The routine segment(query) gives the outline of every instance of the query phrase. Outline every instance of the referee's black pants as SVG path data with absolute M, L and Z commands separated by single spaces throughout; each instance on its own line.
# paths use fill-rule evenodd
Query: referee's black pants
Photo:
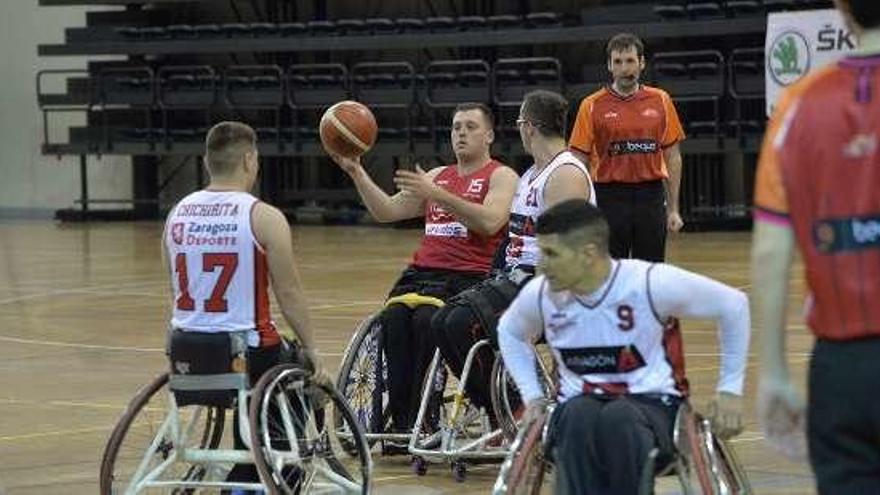
M 656 447 L 661 451 L 657 466 L 671 460 L 673 451 L 673 431 L 675 419 L 681 400 L 675 396 L 633 395 L 609 398 L 586 395 L 575 397 L 557 406 L 550 420 L 550 434 L 547 447 L 556 467 L 555 495 L 637 495 L 645 465 L 651 450 Z
M 664 183 L 660 180 L 637 183 L 595 183 L 598 206 L 606 217 L 610 228 L 609 250 L 612 257 L 620 259 L 632 258 L 661 263 L 665 258 L 665 250 L 667 215 Z
M 808 434 L 810 460 L 816 477 L 819 493 L 825 495 L 831 494 L 854 495 L 880 494 L 880 337 L 842 342 L 817 340 L 810 363 L 809 376 Z

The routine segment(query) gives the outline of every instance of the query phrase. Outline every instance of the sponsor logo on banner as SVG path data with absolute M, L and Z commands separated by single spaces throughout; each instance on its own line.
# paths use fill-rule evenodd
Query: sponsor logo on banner
M 806 38 L 798 31 L 790 30 L 782 33 L 773 41 L 769 55 L 770 75 L 780 86 L 787 86 L 797 81 L 809 71 L 811 62 L 810 47 Z
M 464 225 L 458 222 L 451 222 L 442 224 L 428 223 L 425 224 L 425 235 L 428 236 L 464 238 L 468 236 L 468 230 Z

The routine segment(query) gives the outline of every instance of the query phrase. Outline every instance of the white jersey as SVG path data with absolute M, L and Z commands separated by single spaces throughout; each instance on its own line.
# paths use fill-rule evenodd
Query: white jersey
M 509 269 L 519 265 L 535 267 L 539 261 L 540 255 L 535 235 L 535 226 L 538 218 L 546 208 L 546 203 L 544 197 L 544 190 L 546 183 L 555 170 L 564 165 L 568 164 L 573 165 L 583 172 L 588 181 L 590 192 L 589 203 L 596 205 L 595 192 L 587 168 L 576 156 L 569 151 L 563 151 L 556 155 L 543 169 L 539 170 L 534 165 L 525 172 L 520 179 L 512 203 L 509 224 L 509 243 L 506 250 L 506 265 Z
M 534 351 L 529 346 L 542 332 L 558 364 L 559 376 L 559 399 L 563 401 L 580 394 L 665 394 L 679 396 L 687 395 L 682 338 L 676 317 L 712 318 L 716 320 L 720 328 L 722 349 L 720 390 L 738 394 L 742 393 L 750 328 L 747 298 L 740 291 L 705 277 L 665 264 L 654 264 L 638 260 L 614 260 L 609 278 L 590 296 L 580 296 L 567 291 L 553 292 L 544 276 L 537 276 L 525 286 L 499 323 L 499 342 L 503 357 L 527 401 L 541 396 L 541 389 L 534 374 Z
M 164 243 L 168 253 L 174 296 L 174 304 L 171 326 L 183 330 L 205 332 L 222 332 L 251 330 L 248 339 L 250 346 L 266 345 L 278 342 L 278 336 L 270 316 L 268 292 L 268 274 L 266 256 L 253 234 L 251 223 L 251 210 L 258 200 L 248 193 L 226 191 L 218 192 L 202 190 L 188 195 L 176 205 L 167 218 L 164 235 Z

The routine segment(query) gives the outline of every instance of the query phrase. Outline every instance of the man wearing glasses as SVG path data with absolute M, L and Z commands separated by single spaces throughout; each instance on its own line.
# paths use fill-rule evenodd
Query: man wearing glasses
M 504 258 L 504 268 L 495 276 L 453 297 L 432 319 L 432 332 L 443 357 L 454 373 L 460 377 L 465 359 L 470 348 L 478 341 L 488 337 L 495 341 L 495 329 L 499 318 L 521 288 L 533 275 L 540 256 L 534 230 L 538 216 L 551 206 L 569 199 L 587 200 L 595 204 L 593 187 L 585 164 L 567 148 L 565 137 L 567 101 L 559 94 L 542 89 L 525 94 L 517 122 L 524 150 L 534 158 L 534 164 L 520 178 L 511 208 L 508 241 Z M 488 411 L 492 420 L 489 386 L 494 354 L 488 347 L 483 347 L 475 360 L 466 384 L 468 395 L 475 405 Z

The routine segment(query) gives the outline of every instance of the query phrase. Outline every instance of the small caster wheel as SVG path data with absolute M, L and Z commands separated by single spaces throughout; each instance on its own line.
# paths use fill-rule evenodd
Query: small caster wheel
M 455 481 L 460 483 L 465 481 L 467 474 L 467 467 L 465 463 L 460 461 L 457 461 L 452 463 L 451 467 Z
M 424 476 L 427 472 L 428 466 L 426 461 L 423 457 L 419 456 L 413 456 L 411 462 L 411 466 L 414 473 L 419 476 Z

